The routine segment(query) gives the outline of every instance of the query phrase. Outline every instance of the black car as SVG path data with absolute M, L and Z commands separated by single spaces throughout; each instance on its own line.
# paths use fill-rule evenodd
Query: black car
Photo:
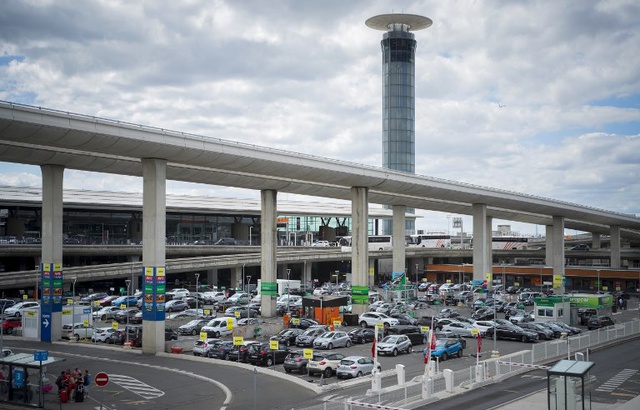
M 220 340 L 222 341 L 215 342 L 213 346 L 209 350 L 207 354 L 208 358 L 215 358 L 225 360 L 229 360 L 229 356 L 230 352 L 234 350 L 235 348 L 232 341 L 228 341 Z
M 587 323 L 588 330 L 592 330 L 615 325 L 614 321 L 608 316 L 595 315 L 590 317 Z
M 375 336 L 374 330 L 369 328 L 357 328 L 347 332 L 353 344 L 362 344 L 373 341 Z
M 504 325 L 500 324 L 493 328 L 489 328 L 486 332 L 487 338 L 493 338 L 494 332 L 495 331 L 496 339 L 507 339 L 520 341 L 525 342 L 534 342 L 538 340 L 538 334 L 523 329 L 515 325 Z
M 297 351 L 291 351 L 285 359 L 283 363 L 284 370 L 288 373 L 290 373 L 293 371 L 298 371 L 302 374 L 307 374 L 307 369 L 308 359 L 304 358 L 303 352 Z
M 550 322 L 538 322 L 539 325 L 551 330 L 554 334 L 554 338 L 560 338 L 562 334 L 564 332 L 563 328 L 560 327 Z
M 494 312 L 492 307 L 488 307 L 490 308 L 483 308 L 479 309 L 474 312 L 473 312 L 471 317 L 475 320 L 485 321 L 486 320 L 493 320 L 494 316 Z
M 254 365 L 262 365 L 271 366 L 274 364 L 283 363 L 291 351 L 287 348 L 280 348 L 272 351 L 269 344 L 263 343 L 258 344 L 249 345 L 249 350 L 247 358 L 248 362 Z
M 115 314 L 114 319 L 119 323 L 124 324 L 128 322 L 133 323 L 133 319 L 134 317 L 140 310 L 135 308 L 132 308 L 128 309 L 122 310 Z
M 550 340 L 554 338 L 554 332 L 551 330 L 543 326 L 538 323 L 528 322 L 518 323 L 517 327 L 518 326 L 528 331 L 534 332 L 538 334 L 539 339 L 544 340 Z
M 290 323 L 290 327 L 293 328 L 307 329 L 310 327 L 319 325 L 319 322 L 316 321 L 312 319 L 306 318 L 294 318 L 297 320 L 292 320 Z
M 250 346 L 262 343 L 257 341 L 252 341 L 248 342 L 244 342 L 247 343 L 240 346 L 235 346 L 229 353 L 228 359 L 231 361 L 240 361 L 244 363 L 248 362 L 248 357 L 250 350 Z
M 427 334 L 423 333 L 420 327 L 416 326 L 406 325 L 396 325 L 396 326 L 389 328 L 389 333 L 406 335 L 410 340 L 412 345 L 425 344 L 426 342 Z
M 590 247 L 588 245 L 584 244 L 577 244 L 570 248 L 570 250 L 575 251 L 589 251 L 590 249 Z
M 590 318 L 593 316 L 599 315 L 596 309 L 590 308 L 581 308 L 579 309 L 578 310 L 578 316 L 580 321 L 580 325 L 587 326 Z
M 284 329 L 277 334 L 271 337 L 270 340 L 277 340 L 281 344 L 285 346 L 290 346 L 296 344 L 296 338 L 304 332 L 304 330 L 296 328 L 289 329 Z
M 565 330 L 563 331 L 569 335 L 573 335 L 580 334 L 583 330 L 579 328 L 574 326 L 571 326 L 563 322 L 559 321 L 553 321 L 552 323 L 564 329 Z

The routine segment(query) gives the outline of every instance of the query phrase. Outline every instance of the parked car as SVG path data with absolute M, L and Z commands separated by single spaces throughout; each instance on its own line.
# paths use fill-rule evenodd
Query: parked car
M 165 311 L 168 312 L 184 311 L 190 308 L 186 301 L 182 299 L 174 299 L 165 303 Z
M 414 325 L 418 322 L 417 321 L 414 317 L 412 317 L 405 313 L 394 313 L 396 314 L 391 314 L 390 317 L 397 319 L 399 325 Z
M 184 288 L 175 288 L 171 290 L 166 292 L 167 295 L 171 295 L 173 300 L 174 299 L 178 299 L 183 298 L 190 296 L 190 292 L 188 289 Z
M 10 299 L 0 299 L 0 314 L 2 314 L 6 308 L 10 307 L 18 303 L 16 300 Z
M 298 323 L 294 323 L 294 321 L 291 321 L 290 326 L 292 328 L 308 329 L 309 327 L 320 325 L 318 324 L 320 323 L 315 320 L 307 318 L 296 318 Z
M 312 358 L 313 359 L 309 360 L 308 367 L 309 375 L 322 374 L 326 378 L 331 377 L 336 371 L 339 365 L 341 360 L 345 358 L 345 355 L 340 353 L 314 353 Z
M 183 335 L 192 335 L 194 336 L 199 334 L 202 328 L 208 323 L 208 319 L 194 319 L 178 327 L 178 334 Z
M 285 346 L 296 345 L 296 338 L 301 335 L 304 331 L 302 329 L 294 328 L 290 329 L 284 329 L 277 334 L 271 337 L 270 340 L 277 340 L 281 344 Z
M 133 323 L 133 318 L 140 310 L 136 308 L 128 308 L 130 309 L 121 310 L 114 315 L 114 320 L 122 324 L 129 323 Z
M 406 335 L 409 339 L 413 345 L 423 344 L 427 342 L 426 341 L 427 335 L 423 332 L 422 332 L 420 327 L 416 326 L 406 325 L 399 325 L 388 329 L 388 334 Z
M 114 327 L 103 327 L 99 328 L 95 328 L 93 335 L 91 336 L 91 340 L 94 342 L 100 342 L 107 343 L 112 333 L 113 333 L 117 330 L 112 328 Z
M 530 322 L 522 322 L 517 325 L 525 330 L 537 333 L 540 340 L 550 340 L 554 338 L 554 332 L 550 329 L 543 326 L 538 323 Z
M 360 356 L 348 356 L 341 360 L 339 365 L 336 371 L 336 375 L 339 379 L 360 377 L 366 374 L 372 373 L 375 364 L 372 358 Z M 381 372 L 381 367 L 378 363 L 377 372 Z
M 207 338 L 204 340 L 199 340 L 195 341 L 192 351 L 194 356 L 208 356 L 209 350 L 214 346 L 216 342 L 220 341 L 220 339 L 212 338 Z
M 487 330 L 487 337 L 492 339 L 495 331 L 495 335 L 496 339 L 503 339 L 518 340 L 522 342 L 536 342 L 538 339 L 538 334 L 523 329 L 515 325 L 509 325 L 499 324 L 494 328 Z
M 509 319 L 513 324 L 517 324 L 534 321 L 534 319 L 531 312 L 528 312 L 523 310 L 519 310 L 514 314 L 509 317 Z
M 564 329 L 550 322 L 535 322 L 541 326 L 546 328 L 552 331 L 554 335 L 554 338 L 560 338 L 562 334 L 563 332 L 564 334 Z
M 103 292 L 98 292 L 96 293 L 92 293 L 80 299 L 81 301 L 92 302 L 97 301 L 109 296 L 107 293 Z
M 124 296 L 118 297 L 112 300 L 111 303 L 112 306 L 116 306 L 120 307 L 123 305 L 127 307 L 132 306 L 136 306 L 137 300 L 138 302 L 138 297 L 131 295 L 127 296 Z
M 431 350 L 430 354 L 432 358 L 440 359 L 442 361 L 446 361 L 450 357 L 456 357 L 460 358 L 463 354 L 463 349 L 462 345 L 459 340 L 451 339 L 436 339 L 436 344 L 435 349 Z M 426 347 L 423 354 L 426 356 L 427 355 L 428 347 Z
M 229 356 L 230 352 L 236 348 L 233 343 L 233 341 L 227 341 L 221 340 L 214 343 L 207 352 L 207 356 L 210 358 L 215 358 L 223 360 L 229 360 Z
M 336 347 L 351 347 L 351 340 L 347 333 L 343 331 L 333 331 L 331 332 L 327 332 L 322 335 L 318 337 L 314 341 L 314 348 L 319 349 L 325 349 L 325 348 L 330 350 Z
M 349 331 L 348 334 L 353 344 L 363 344 L 368 342 L 372 342 L 375 336 L 374 330 L 367 328 L 356 328 Z
M 20 318 L 6 318 L 2 323 L 2 333 L 5 334 L 12 334 L 14 333 L 14 329 L 17 329 L 22 327 L 22 319 Z
M 614 326 L 615 324 L 612 318 L 608 316 L 595 315 L 590 317 L 587 323 L 588 330 L 600 329 L 605 327 Z
M 459 335 L 454 333 L 455 332 L 447 331 L 436 331 L 435 334 L 436 340 L 446 339 L 450 339 L 458 341 L 461 345 L 464 350 L 466 347 L 466 340 Z
M 594 316 L 598 315 L 597 309 L 589 308 L 581 308 L 579 309 L 578 310 L 578 316 L 580 321 L 580 325 L 587 326 L 590 318 Z
M 494 318 L 494 312 L 492 307 L 486 307 L 484 308 L 480 308 L 473 312 L 471 316 L 474 320 L 478 320 L 482 321 L 491 320 Z
M 61 334 L 61 338 L 66 339 L 73 339 L 77 341 L 81 339 L 90 339 L 94 332 L 94 327 L 90 326 L 85 327 L 83 323 L 75 323 L 74 325 L 66 324 L 62 326 Z
M 396 356 L 400 353 L 412 353 L 413 349 L 412 344 L 409 338 L 405 335 L 391 335 L 384 337 L 381 341 L 376 344 L 376 348 L 379 354 L 384 355 L 391 355 Z
M 38 302 L 34 301 L 21 301 L 9 307 L 5 308 L 4 313 L 5 317 L 12 317 L 19 318 L 24 315 L 25 310 L 38 308 L 40 306 Z
M 116 314 L 121 310 L 119 306 L 106 306 L 94 312 L 92 312 L 92 316 L 94 320 L 98 320 L 105 321 L 112 319 L 114 319 Z
M 254 340 L 244 340 L 240 346 L 237 346 L 229 352 L 229 361 L 236 361 L 247 362 L 249 353 L 249 346 L 256 344 L 261 344 L 261 342 Z
M 574 326 L 571 326 L 563 322 L 559 321 L 551 321 L 553 322 L 548 322 L 554 324 L 557 326 L 562 328 L 564 332 L 568 334 L 569 335 L 573 335 L 580 334 L 583 330 L 579 328 Z
M 298 335 L 295 340 L 295 345 L 301 347 L 312 346 L 315 339 L 328 331 L 323 327 L 311 327 L 303 332 L 303 333 Z
M 284 360 L 283 365 L 285 372 L 290 373 L 293 371 L 297 371 L 302 374 L 306 374 L 308 365 L 309 359 L 304 358 L 304 353 L 300 351 L 291 351 Z
M 462 337 L 469 337 L 467 338 L 475 337 L 474 333 L 475 331 L 479 332 L 482 337 L 486 333 L 482 331 L 472 325 L 468 323 L 460 322 L 456 322 L 458 323 L 453 323 L 443 326 L 441 330 L 444 331 L 450 331 L 459 335 Z
M 398 320 L 390 317 L 382 313 L 374 312 L 366 312 L 359 315 L 358 322 L 361 327 L 375 327 L 378 323 L 382 323 L 384 327 L 395 326 L 399 324 Z
M 590 249 L 590 247 L 588 245 L 584 244 L 577 244 L 570 248 L 570 250 L 575 251 L 589 251 Z
M 247 361 L 254 365 L 259 365 L 268 367 L 279 363 L 283 363 L 290 352 L 289 347 L 275 349 L 275 350 L 270 349 L 270 344 L 264 343 L 254 344 L 249 346 L 248 349 Z
M 226 309 L 223 316 L 230 317 L 242 318 L 253 317 L 258 317 L 258 312 L 254 310 L 247 306 L 231 306 Z M 238 312 L 238 314 L 235 313 Z

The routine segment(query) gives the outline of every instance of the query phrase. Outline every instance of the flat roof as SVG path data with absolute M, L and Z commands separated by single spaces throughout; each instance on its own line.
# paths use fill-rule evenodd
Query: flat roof
M 261 204 L 259 199 L 228 198 L 166 194 L 167 212 L 239 215 L 261 215 Z M 89 209 L 130 211 L 135 210 L 142 210 L 143 202 L 142 193 L 63 189 L 63 203 L 65 208 L 72 207 L 81 207 Z M 304 201 L 278 200 L 277 211 L 279 215 L 294 216 L 324 216 L 351 217 L 351 203 L 325 202 L 320 202 L 316 200 Z M 42 192 L 41 188 L 0 186 L 0 206 L 12 205 L 29 206 L 41 205 L 42 200 Z M 369 205 L 369 217 L 379 219 L 392 219 L 393 210 L 374 205 Z M 406 213 L 406 219 L 415 219 L 417 215 Z

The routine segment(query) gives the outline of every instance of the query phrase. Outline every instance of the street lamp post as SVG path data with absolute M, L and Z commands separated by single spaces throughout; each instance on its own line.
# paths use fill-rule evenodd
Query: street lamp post
M 418 274 L 419 264 L 415 264 L 416 270 L 415 269 L 416 279 L 416 287 L 418 284 Z
M 597 282 L 598 280 L 597 289 L 598 293 L 599 293 L 601 288 L 600 279 L 600 271 L 598 268 L 597 273 Z
M 199 310 L 198 312 L 199 299 L 199 278 L 200 274 L 196 272 L 195 277 L 195 283 L 196 283 L 195 287 L 196 297 L 195 296 L 196 302 L 196 318 L 200 317 L 199 316 Z
M 339 270 L 337 270 L 335 271 L 336 281 L 336 291 L 338 287 L 339 277 Z
M 290 277 L 290 273 L 291 269 L 287 269 L 287 288 L 286 286 L 287 292 L 287 313 L 290 314 L 290 282 L 289 284 Z
M 249 244 L 251 247 L 252 243 L 252 230 L 253 226 L 249 226 Z
M 77 279 L 77 277 L 72 277 L 72 327 L 72 337 L 75 330 L 75 286 Z
M 247 275 L 246 277 L 247 283 L 247 292 L 249 292 L 250 287 L 251 275 Z M 250 303 L 248 303 L 247 306 L 247 318 L 248 320 L 251 316 L 250 307 Z M 247 324 L 249 324 L 248 321 L 247 319 Z
M 129 298 L 131 281 L 132 280 L 129 279 L 125 280 L 125 281 L 127 289 L 126 308 L 127 312 L 126 313 L 126 322 L 125 335 L 126 341 L 125 341 L 128 346 L 129 342 Z

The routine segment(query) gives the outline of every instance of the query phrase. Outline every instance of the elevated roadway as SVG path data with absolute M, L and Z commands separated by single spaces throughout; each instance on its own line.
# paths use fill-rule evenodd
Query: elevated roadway
M 261 256 L 259 246 L 207 246 L 181 245 L 179 246 L 167 246 L 167 261 L 166 265 L 168 273 L 193 272 L 214 269 L 236 268 L 244 266 L 261 266 Z M 63 268 L 67 277 L 77 277 L 78 282 L 114 279 L 122 279 L 130 277 L 132 272 L 140 272 L 143 265 L 140 261 L 134 262 L 67 267 Z M 351 252 L 344 252 L 337 248 L 319 248 L 279 247 L 277 255 L 278 263 L 326 262 L 347 260 L 351 259 Z M 138 245 L 66 245 L 63 250 L 65 255 L 142 256 L 142 247 Z M 463 260 L 472 259 L 473 249 L 406 248 L 406 258 L 425 258 Z M 0 289 L 6 289 L 32 285 L 41 277 L 36 270 L 0 273 Z M 21 256 L 40 257 L 40 245 L 0 245 L 0 256 L 16 255 L 19 250 Z M 497 259 L 514 258 L 544 259 L 545 255 L 543 250 L 512 250 L 506 251 L 494 250 L 493 254 Z M 585 251 L 566 251 L 566 258 L 606 259 L 610 257 L 609 250 Z M 369 259 L 392 259 L 392 251 L 369 251 Z M 622 253 L 624 257 L 640 259 L 640 249 L 624 249 Z
M 640 219 L 634 216 L 526 194 L 394 171 L 387 169 L 201 136 L 76 114 L 0 101 L 0 161 L 36 165 L 57 165 L 70 169 L 143 177 L 142 160 L 148 158 L 167 159 L 166 176 L 170 180 L 210 184 L 258 190 L 265 190 L 345 200 L 352 200 L 352 187 L 368 188 L 369 203 L 402 206 L 472 216 L 474 203 L 487 205 L 487 217 L 547 226 L 553 225 L 553 217 L 564 217 L 564 228 L 609 235 L 611 226 L 619 226 L 621 237 L 640 238 Z

